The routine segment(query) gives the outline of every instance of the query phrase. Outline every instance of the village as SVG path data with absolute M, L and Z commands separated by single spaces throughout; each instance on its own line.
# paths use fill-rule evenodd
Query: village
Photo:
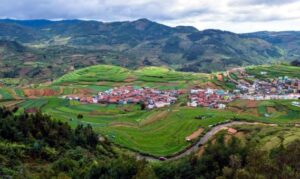
M 286 77 L 280 77 L 276 79 L 269 79 L 265 81 L 257 79 L 251 82 L 244 80 L 235 80 L 236 88 L 230 91 L 228 90 L 205 88 L 207 89 L 199 88 L 193 88 L 188 91 L 188 99 L 187 106 L 192 107 L 204 107 L 220 109 L 225 109 L 227 104 L 237 99 L 254 100 L 274 100 L 279 99 L 292 100 L 296 100 L 300 99 L 300 80 Z M 74 95 L 63 96 L 63 98 L 71 100 L 76 100 L 82 103 L 121 104 L 122 105 L 129 104 L 143 104 L 147 109 L 160 108 L 168 106 L 175 103 L 179 95 L 186 93 L 186 90 L 162 90 L 146 87 L 123 86 L 121 87 L 117 87 L 101 92 L 94 96 Z
M 255 100 L 280 100 L 278 99 L 287 100 L 296 100 L 300 99 L 300 80 L 296 79 L 290 78 L 286 76 L 266 81 L 261 80 L 257 79 L 251 83 L 243 79 L 246 78 L 254 78 L 256 77 L 244 75 L 240 80 L 236 80 L 229 78 L 232 82 L 236 84 L 236 88 L 229 92 L 227 89 L 227 91 L 219 89 L 191 89 L 189 95 L 189 102 L 186 104 L 191 107 L 199 107 L 197 106 L 205 107 L 222 109 L 226 109 L 226 104 L 236 99 Z M 299 104 L 293 101 L 293 106 L 298 106 Z M 261 75 L 266 75 L 268 72 L 261 72 Z M 221 77 L 217 75 L 218 79 Z M 226 75 L 229 76 L 228 72 Z
M 228 103 L 232 101 L 238 97 L 238 96 L 232 93 L 229 93 L 229 91 L 226 91 L 218 89 L 211 89 L 207 88 L 209 89 L 191 89 L 190 92 L 189 97 L 189 101 L 187 104 L 188 106 L 193 107 L 201 106 L 202 107 L 208 107 L 212 108 L 225 109 L 226 107 L 226 103 Z
M 135 104 L 139 103 L 145 105 L 145 108 L 149 109 L 158 108 L 169 106 L 177 101 L 178 96 L 183 93 L 183 91 L 177 90 L 159 90 L 151 88 L 145 87 L 140 88 L 131 86 L 122 86 L 122 87 L 110 89 L 103 92 L 99 92 L 96 96 L 90 97 L 85 97 L 87 96 L 82 97 L 71 95 L 62 97 L 71 100 L 77 100 L 83 103 L 91 103 L 114 104 L 118 104 L 122 105 L 129 104 Z
M 254 80 L 253 84 L 247 83 L 244 81 L 240 81 L 240 82 L 236 87 L 241 93 L 240 98 L 242 99 L 257 100 L 262 100 L 283 99 L 291 99 L 289 100 L 295 99 L 299 99 L 300 97 L 300 79 L 296 79 L 290 78 L 286 76 L 284 77 L 279 77 L 279 78 L 266 81 L 258 80 Z

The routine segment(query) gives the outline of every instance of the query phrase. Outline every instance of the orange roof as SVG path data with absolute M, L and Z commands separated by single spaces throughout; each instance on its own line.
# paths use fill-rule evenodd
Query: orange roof
M 234 134 L 238 131 L 236 129 L 232 128 L 228 128 L 227 132 L 228 130 L 228 133 L 233 134 Z

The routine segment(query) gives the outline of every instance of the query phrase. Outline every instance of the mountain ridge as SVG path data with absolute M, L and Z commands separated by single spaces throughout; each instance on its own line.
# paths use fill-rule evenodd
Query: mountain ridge
M 14 65 L 18 68 L 12 66 L 15 64 L 20 64 L 21 60 L 33 66 L 26 66 L 26 70 L 31 70 L 38 71 L 35 76 L 24 76 L 43 81 L 52 79 L 75 69 L 97 64 L 108 64 L 117 65 L 129 68 L 136 68 L 142 66 L 160 66 L 164 65 L 182 71 L 207 72 L 224 70 L 239 66 L 264 64 L 296 60 L 300 54 L 296 51 L 300 48 L 297 35 L 299 32 L 283 32 L 272 36 L 272 32 L 261 32 L 242 34 L 237 34 L 232 32 L 215 29 L 208 29 L 200 31 L 192 26 L 183 26 L 171 27 L 146 19 L 139 19 L 134 21 L 112 22 L 106 22 L 78 20 L 67 20 L 55 21 L 39 19 L 40 20 L 24 20 L 0 19 L 0 40 L 18 44 L 26 49 L 26 55 L 20 53 L 16 53 L 14 49 L 5 49 L 0 45 L 0 71 L 15 70 L 25 71 L 23 66 Z M 285 39 L 294 39 L 294 42 L 287 43 Z M 9 57 L 1 55 L 1 54 L 13 54 Z M 15 74 L 18 77 L 22 74 Z M 29 54 L 30 58 L 26 58 Z

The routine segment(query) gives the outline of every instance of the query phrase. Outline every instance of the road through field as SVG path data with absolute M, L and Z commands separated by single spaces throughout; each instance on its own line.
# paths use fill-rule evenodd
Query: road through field
M 228 127 L 236 125 L 276 125 L 274 124 L 266 124 L 258 122 L 254 122 L 236 121 L 232 121 L 234 122 L 224 123 L 226 124 L 221 124 L 211 128 L 209 131 L 194 144 L 190 147 L 177 154 L 176 154 L 171 157 L 165 158 L 165 161 L 177 160 L 198 150 L 200 145 L 202 145 L 208 142 L 210 138 L 220 131 Z M 141 154 L 138 154 L 137 152 L 136 157 L 139 159 L 144 159 L 148 161 L 159 161 L 159 157 L 146 156 Z

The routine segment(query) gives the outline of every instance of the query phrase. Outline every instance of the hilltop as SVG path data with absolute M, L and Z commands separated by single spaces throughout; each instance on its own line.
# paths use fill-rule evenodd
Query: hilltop
M 113 82 L 126 83 L 147 82 L 155 82 L 153 83 L 159 82 L 163 83 L 183 81 L 203 80 L 208 79 L 209 75 L 202 73 L 195 73 L 183 72 L 175 71 L 166 67 L 142 67 L 136 70 L 130 70 L 122 67 L 110 65 L 96 65 L 76 70 L 61 77 L 54 81 L 53 84 L 57 85 L 58 84 L 64 84 L 68 83 L 73 84 L 78 84 L 82 83 L 86 84 L 91 83 L 89 84 L 94 84 L 98 82 Z
M 247 34 L 237 34 L 231 32 L 211 29 L 200 31 L 195 28 L 188 26 L 171 27 L 154 22 L 147 19 L 141 19 L 134 21 L 115 22 L 107 23 L 95 21 L 71 20 L 54 21 L 44 20 L 16 20 L 4 19 L 0 21 L 0 71 L 11 74 L 2 76 L 5 77 L 25 78 L 31 82 L 36 83 L 49 81 L 76 69 L 93 65 L 102 64 L 111 64 L 133 69 L 143 66 L 167 66 L 180 71 L 201 72 L 211 72 L 223 70 L 239 66 L 254 65 L 270 63 L 281 61 L 298 59 L 298 55 L 290 55 L 299 48 L 298 38 L 294 38 L 298 32 L 287 32 L 282 35 L 280 34 L 275 37 L 270 32 Z M 290 39 L 291 43 L 287 43 L 286 39 Z M 279 44 L 278 38 L 282 39 Z

